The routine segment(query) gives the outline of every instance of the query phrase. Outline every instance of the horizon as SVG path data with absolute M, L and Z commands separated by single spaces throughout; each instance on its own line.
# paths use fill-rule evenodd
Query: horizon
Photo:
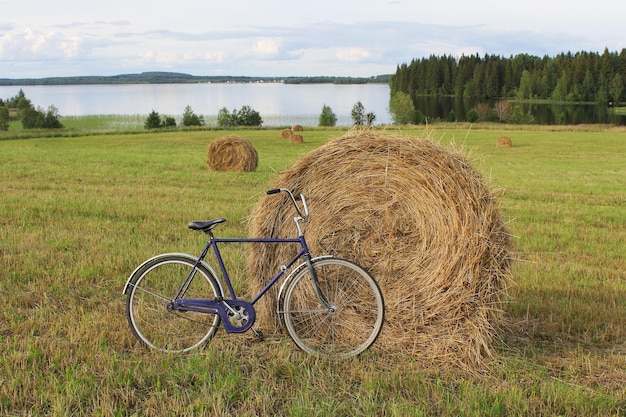
M 87 78 L 94 77 L 111 78 L 127 76 L 154 75 L 161 74 L 187 76 L 197 78 L 239 78 L 262 79 L 270 79 L 309 78 L 335 78 L 344 79 L 348 78 L 361 79 L 369 79 L 394 75 L 396 71 L 386 73 L 367 75 L 335 75 L 337 74 L 323 75 L 319 74 L 313 75 L 254 75 L 232 74 L 195 74 L 187 72 L 182 72 L 174 69 L 170 70 L 148 69 L 140 72 L 127 72 L 108 75 L 100 74 L 70 75 L 63 75 L 39 77 L 21 77 L 13 78 L 0 76 L 0 80 L 9 81 L 36 80 L 74 78 Z M 600 55 L 606 51 L 613 53 L 621 53 L 626 47 L 619 50 L 612 50 L 606 47 L 593 51 L 580 50 L 576 51 L 561 51 L 553 55 L 547 55 L 539 56 L 524 52 L 515 55 L 528 55 L 534 57 L 542 58 L 546 57 L 551 58 L 564 54 L 571 54 L 575 55 L 579 53 L 586 52 Z M 507 59 L 515 56 L 510 55 L 506 57 L 502 55 L 485 53 L 484 55 L 495 56 Z M 409 65 L 409 61 L 396 64 L 396 67 L 405 64 Z M 463 54 L 461 56 L 479 55 L 477 54 Z M 448 54 L 434 55 L 440 57 Z M 458 61 L 459 57 L 452 57 Z M 413 58 L 410 60 L 416 60 L 420 58 Z

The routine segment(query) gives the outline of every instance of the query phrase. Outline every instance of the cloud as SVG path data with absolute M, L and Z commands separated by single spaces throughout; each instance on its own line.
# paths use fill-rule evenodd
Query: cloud
M 66 36 L 59 32 L 54 31 L 48 32 L 39 32 L 29 28 L 21 32 L 10 31 L 0 38 L 0 58 L 8 60 L 17 59 L 41 59 L 56 58 L 60 57 L 65 58 L 72 58 L 77 56 L 80 49 L 80 39 L 72 36 Z
M 335 53 L 335 56 L 339 61 L 344 62 L 354 63 L 363 61 L 369 59 L 372 55 L 366 48 L 358 47 L 352 47 L 348 48 L 338 48 Z
M 275 56 L 279 54 L 280 48 L 282 43 L 280 39 L 272 38 L 262 38 L 254 41 L 254 51 L 256 55 L 264 57 L 271 57 Z

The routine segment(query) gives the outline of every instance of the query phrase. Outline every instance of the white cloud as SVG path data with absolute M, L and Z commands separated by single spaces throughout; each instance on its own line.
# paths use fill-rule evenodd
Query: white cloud
M 338 48 L 335 53 L 336 58 L 340 61 L 344 62 L 348 62 L 352 63 L 359 62 L 366 60 L 372 57 L 372 55 L 367 49 L 360 47 L 353 47 L 349 48 Z
M 257 55 L 264 56 L 268 57 L 277 55 L 280 49 L 281 43 L 280 39 L 263 38 L 261 39 L 257 39 L 254 43 L 254 50 Z

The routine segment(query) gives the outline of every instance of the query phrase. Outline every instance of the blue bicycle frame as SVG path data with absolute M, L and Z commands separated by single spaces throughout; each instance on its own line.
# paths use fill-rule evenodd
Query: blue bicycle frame
M 216 238 L 212 236 L 209 242 L 180 288 L 170 307 L 172 310 L 194 311 L 219 314 L 228 333 L 239 333 L 244 332 L 250 328 L 254 321 L 255 315 L 253 306 L 284 274 L 297 260 L 309 252 L 304 239 L 274 239 L 252 238 Z M 300 243 L 303 247 L 294 258 L 280 270 L 266 286 L 249 302 L 238 299 L 233 287 L 219 248 L 218 243 Z M 194 276 L 196 269 L 206 256 L 212 246 L 214 253 L 231 298 L 227 299 L 223 298 L 212 299 L 204 298 L 183 298 L 186 290 Z M 240 305 L 250 311 L 249 323 L 242 327 L 231 326 L 228 317 L 229 307 L 233 308 Z
M 175 298 L 168 305 L 168 309 L 175 311 L 193 311 L 212 314 L 219 314 L 227 333 L 242 333 L 250 329 L 255 322 L 256 316 L 254 305 L 258 300 L 266 294 L 268 290 L 280 280 L 283 275 L 302 257 L 305 261 L 302 265 L 307 265 L 311 274 L 318 297 L 323 305 L 330 310 L 334 309 L 326 300 L 319 286 L 316 273 L 312 265 L 312 259 L 305 239 L 302 234 L 297 238 L 216 238 L 209 229 L 210 239 L 194 266 L 181 286 Z M 265 244 L 278 243 L 300 243 L 301 250 L 286 264 L 280 267 L 279 271 L 250 302 L 238 299 L 234 290 L 218 245 L 222 243 L 261 243 Z M 227 299 L 222 296 L 215 299 L 203 298 L 184 298 L 185 293 L 195 275 L 196 270 L 208 253 L 212 246 L 214 253 L 231 298 Z M 237 314 L 236 307 L 240 307 L 248 312 L 247 321 L 241 326 L 234 326 L 229 320 L 229 314 Z

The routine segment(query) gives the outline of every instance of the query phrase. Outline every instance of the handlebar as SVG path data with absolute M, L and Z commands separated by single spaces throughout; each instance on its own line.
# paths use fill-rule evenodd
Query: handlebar
M 266 192 L 267 195 L 278 194 L 276 193 L 284 192 L 288 193 L 295 208 L 302 221 L 307 222 L 309 214 L 308 209 L 304 195 L 300 194 L 298 198 L 301 202 L 302 207 L 298 205 L 296 197 L 295 198 L 293 194 L 290 189 L 284 188 L 278 188 L 272 189 Z

